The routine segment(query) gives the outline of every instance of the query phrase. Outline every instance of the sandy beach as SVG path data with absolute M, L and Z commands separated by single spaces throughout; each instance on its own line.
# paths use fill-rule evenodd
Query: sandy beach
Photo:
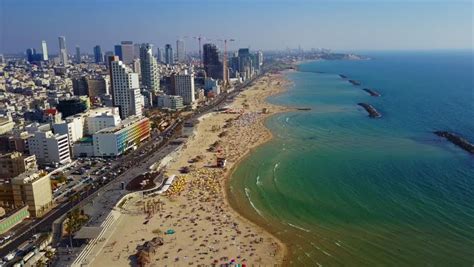
M 156 237 L 162 238 L 163 244 L 146 255 L 145 266 L 205 266 L 229 263 L 252 265 L 282 265 L 287 249 L 280 241 L 260 227 L 244 218 L 229 206 L 226 196 L 226 181 L 233 166 L 253 148 L 271 139 L 271 133 L 263 125 L 264 120 L 270 115 L 288 110 L 288 108 L 273 105 L 266 102 L 266 97 L 284 91 L 289 84 L 282 74 L 267 74 L 259 79 L 249 88 L 237 96 L 233 102 L 228 105 L 230 109 L 226 112 L 215 112 L 202 116 L 192 135 L 164 169 L 167 176 L 176 175 L 173 184 L 165 195 L 149 197 L 133 197 L 120 207 L 121 218 L 112 234 L 105 242 L 103 249 L 92 262 L 90 266 L 124 266 L 137 265 L 137 248 Z M 216 166 L 218 157 L 227 159 L 227 165 L 223 169 Z M 187 167 L 188 174 L 181 173 L 182 167 Z

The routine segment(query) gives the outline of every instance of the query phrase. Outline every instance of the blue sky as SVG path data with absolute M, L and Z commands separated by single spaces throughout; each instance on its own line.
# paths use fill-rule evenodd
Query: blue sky
M 94 45 L 99 44 L 105 51 L 112 50 L 113 45 L 122 40 L 131 40 L 135 42 L 150 42 L 162 47 L 167 43 L 175 44 L 175 40 L 180 36 L 191 37 L 201 35 L 213 40 L 227 38 L 235 38 L 236 42 L 232 43 L 231 47 L 250 47 L 254 49 L 281 49 L 300 46 L 304 48 L 321 47 L 347 51 L 354 50 L 413 50 L 436 49 L 472 49 L 473 39 L 473 1 L 364 1 L 348 0 L 344 1 L 260 0 L 177 0 L 171 1 L 143 0 L 0 0 L 0 53 L 22 52 L 28 47 L 39 48 L 42 40 L 47 40 L 50 53 L 56 53 L 58 49 L 57 35 L 66 35 L 68 49 L 71 53 L 78 44 L 83 51 L 91 52 Z M 185 39 L 188 50 L 197 50 L 197 41 L 191 38 Z

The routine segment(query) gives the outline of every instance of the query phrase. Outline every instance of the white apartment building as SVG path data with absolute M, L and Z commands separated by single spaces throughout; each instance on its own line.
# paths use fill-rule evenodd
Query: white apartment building
M 84 134 L 83 126 L 84 124 L 84 118 L 81 116 L 71 116 L 66 118 L 62 121 L 57 123 L 54 123 L 53 126 L 54 133 L 59 134 L 67 134 L 70 144 L 71 144 L 83 138 Z
M 139 78 L 137 73 L 133 73 L 131 69 L 127 66 L 115 56 L 110 62 L 110 66 L 112 90 L 112 94 L 114 106 L 119 107 L 120 115 L 122 119 L 126 118 L 133 115 L 142 116 L 143 101 L 144 103 L 143 97 L 140 93 Z
M 85 121 L 86 125 L 84 126 L 87 128 L 87 132 L 90 136 L 101 130 L 106 128 L 118 126 L 121 122 L 120 116 L 118 114 L 108 113 L 104 113 L 94 116 L 86 117 Z
M 173 74 L 172 77 L 172 83 L 175 93 L 175 95 L 180 95 L 183 99 L 183 104 L 186 105 L 192 105 L 195 101 L 195 92 L 194 79 L 194 75 L 193 73 L 189 73 L 189 75 L 187 70 L 184 71 L 178 74 Z
M 37 160 L 40 165 L 55 164 L 65 164 L 71 162 L 70 152 L 69 147 L 68 134 L 54 134 L 51 130 L 49 124 L 41 125 L 36 123 L 31 125 L 27 126 L 27 130 L 30 135 L 28 139 L 28 145 L 29 153 L 36 156 Z

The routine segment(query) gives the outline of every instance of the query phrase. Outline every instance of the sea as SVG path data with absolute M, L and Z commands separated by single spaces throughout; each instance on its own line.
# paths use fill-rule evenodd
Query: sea
M 272 116 L 265 123 L 275 137 L 271 141 L 255 149 L 235 168 L 229 183 L 229 198 L 232 206 L 246 217 L 265 228 L 287 245 L 289 251 L 287 264 L 294 266 L 474 266 L 474 156 L 433 133 L 438 130 L 451 131 L 474 143 L 474 51 L 405 51 L 401 52 L 365 52 L 371 60 L 355 60 L 313 61 L 300 64 L 297 71 L 285 73 L 292 84 L 286 92 L 268 99 L 271 103 L 293 107 L 306 107 L 312 110 L 283 113 Z M 365 110 L 357 104 L 362 102 L 371 104 L 382 114 L 382 118 L 370 118 Z M 341 78 L 340 73 L 360 82 L 361 86 L 356 86 Z M 362 88 L 369 88 L 381 93 L 380 97 L 371 96 Z

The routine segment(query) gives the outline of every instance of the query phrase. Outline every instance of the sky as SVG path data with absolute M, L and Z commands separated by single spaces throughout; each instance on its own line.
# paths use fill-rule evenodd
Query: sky
M 73 53 L 76 45 L 81 46 L 81 51 L 91 53 L 94 45 L 101 45 L 103 51 L 113 50 L 113 45 L 123 40 L 130 40 L 136 42 L 149 42 L 161 47 L 168 43 L 175 46 L 177 38 L 183 38 L 188 51 L 196 51 L 199 43 L 192 37 L 203 36 L 203 42 L 212 42 L 222 47 L 222 39 L 236 39 L 228 45 L 230 50 L 242 47 L 249 47 L 253 49 L 271 50 L 301 47 L 305 49 L 316 48 L 327 48 L 340 51 L 377 50 L 422 50 L 445 49 L 473 49 L 473 1 L 449 0 L 442 1 L 374 0 L 359 1 L 355 0 L 312 1 L 306 0 L 154 0 L 0 0 L 0 53 L 10 53 L 23 52 L 30 47 L 39 49 L 43 39 L 48 43 L 49 53 L 53 54 L 58 52 L 58 36 L 65 35 L 69 52 Z

